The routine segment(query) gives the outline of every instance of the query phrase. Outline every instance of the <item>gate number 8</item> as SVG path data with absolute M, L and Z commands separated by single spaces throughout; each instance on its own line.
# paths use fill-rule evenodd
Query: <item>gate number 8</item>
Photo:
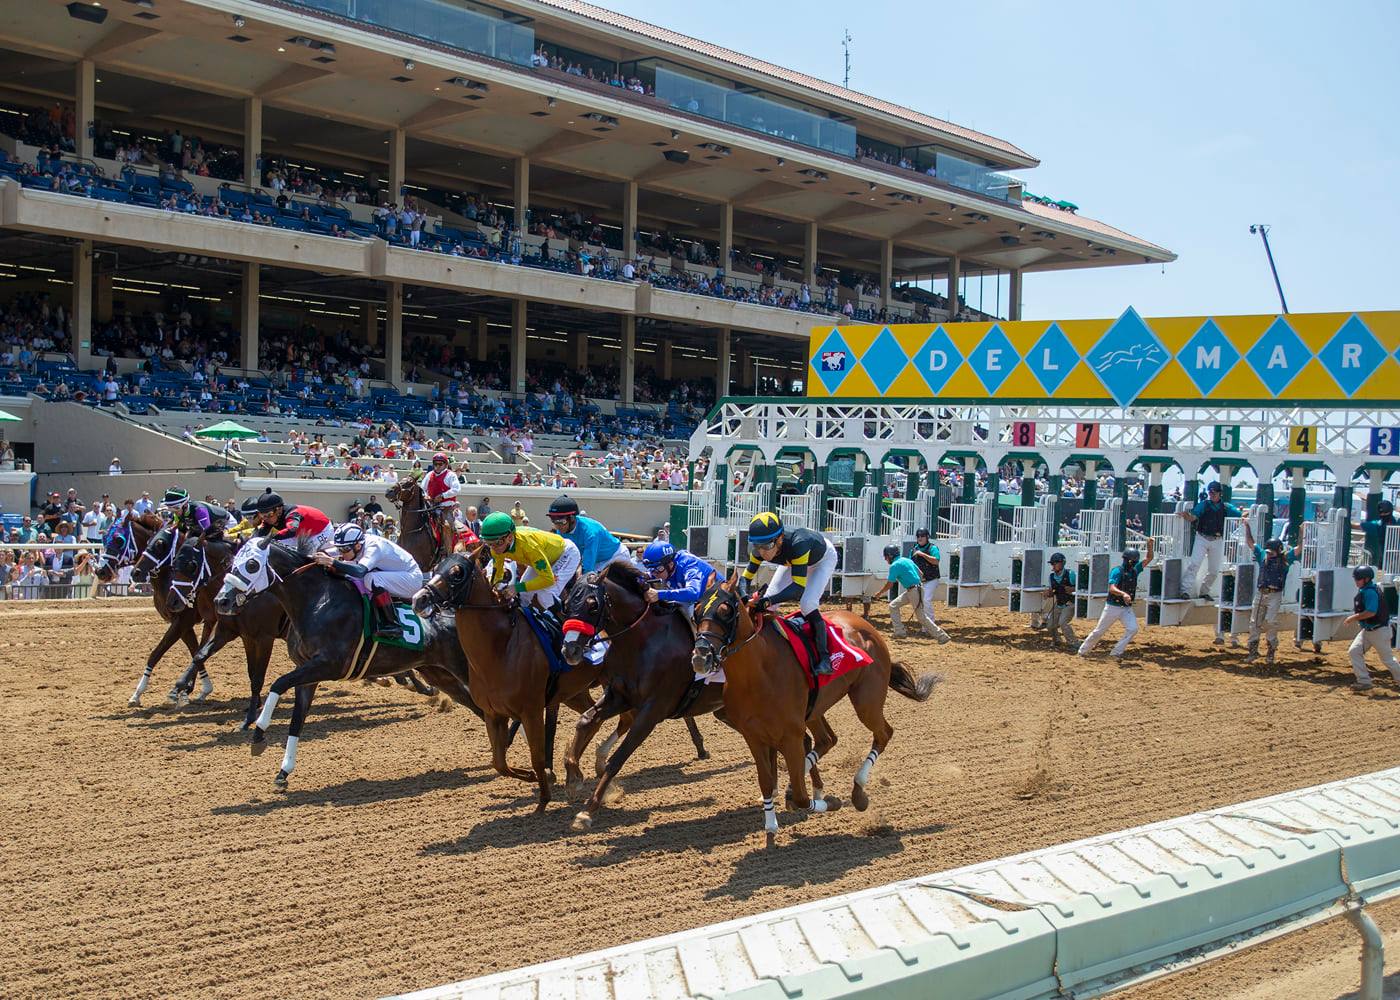
M 1013 442 L 1016 447 L 1031 447 L 1035 445 L 1036 439 L 1036 426 L 1034 422 L 1024 421 L 1018 421 L 1013 424 Z

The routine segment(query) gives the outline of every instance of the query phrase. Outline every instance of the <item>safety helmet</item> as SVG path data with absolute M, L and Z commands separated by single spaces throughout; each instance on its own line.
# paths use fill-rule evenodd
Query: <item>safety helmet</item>
M 916 538 L 928 538 L 930 535 L 929 529 L 925 528 L 918 528 L 915 533 Z
M 364 543 L 365 533 L 356 523 L 347 523 L 342 525 L 334 532 L 334 544 L 340 549 L 354 548 L 358 547 Z
M 760 544 L 774 540 L 782 536 L 784 529 L 781 519 L 778 514 L 770 511 L 765 511 L 757 514 L 750 520 L 748 537 L 750 544 Z
M 646 546 L 642 558 L 643 564 L 649 569 L 658 569 L 667 561 L 675 557 L 676 551 L 675 547 L 668 542 L 659 540 L 655 540 Z
M 1368 583 L 1374 580 L 1375 572 L 1372 566 L 1366 565 L 1362 565 L 1353 568 L 1353 579 L 1357 581 L 1364 581 Z
M 1124 562 L 1130 564 L 1137 563 L 1140 559 L 1140 551 L 1136 548 L 1125 548 L 1122 554 Z
M 561 519 L 567 517 L 577 517 L 580 512 L 579 503 L 566 495 L 561 495 L 552 501 L 548 509 L 547 516 L 552 520 Z
M 488 542 L 499 541 L 515 531 L 515 523 L 508 513 L 498 511 L 491 514 L 483 521 L 479 534 L 482 539 Z
M 1378 516 L 1383 518 L 1392 515 L 1394 510 L 1393 503 L 1388 500 L 1382 500 L 1377 505 L 1377 510 Z
M 1049 559 L 1050 564 L 1058 563 L 1063 564 L 1066 562 L 1066 558 L 1064 554 L 1060 552 L 1054 552 Z
M 1277 538 L 1270 538 L 1265 544 L 1265 549 L 1270 552 L 1277 554 L 1282 553 L 1284 549 L 1284 545 L 1281 539 Z
M 261 495 L 257 500 L 257 511 L 260 513 L 268 513 L 280 508 L 285 507 L 285 502 L 279 494 L 270 491 Z
M 900 550 L 898 546 L 891 544 L 884 547 L 883 552 L 885 558 L 888 562 L 892 562 L 900 556 Z
M 186 489 L 178 487 L 170 487 L 165 493 L 161 504 L 163 508 L 175 510 L 182 509 L 189 503 L 189 495 Z
M 435 464 L 439 462 L 448 463 L 450 462 L 448 455 L 443 452 L 437 452 L 432 456 L 431 463 Z
M 254 515 L 258 513 L 259 497 L 253 496 L 244 499 L 240 506 L 240 511 L 245 517 Z
M 1217 480 L 1209 483 L 1207 489 L 1208 492 L 1222 492 L 1222 484 Z

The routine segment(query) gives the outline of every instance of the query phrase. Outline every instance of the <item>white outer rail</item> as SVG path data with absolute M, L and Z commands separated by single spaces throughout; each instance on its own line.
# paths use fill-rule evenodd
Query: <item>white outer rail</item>
M 1363 905 L 1400 894 L 1400 768 L 1394 769 L 640 942 L 408 994 L 409 1000 L 674 1000 L 728 998 L 783 1000 L 854 996 L 996 998 L 1094 997 L 1163 975 L 1345 913 L 1364 931 Z M 1361 998 L 1380 1000 L 1378 944 L 1368 938 Z

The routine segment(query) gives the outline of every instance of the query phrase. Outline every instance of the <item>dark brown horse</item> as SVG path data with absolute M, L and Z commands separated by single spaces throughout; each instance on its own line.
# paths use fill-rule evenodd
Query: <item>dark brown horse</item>
M 928 674 L 915 681 L 903 664 L 893 661 L 882 636 L 872 624 L 853 614 L 835 611 L 827 617 L 850 641 L 870 654 L 874 663 L 848 671 L 822 687 L 808 711 L 809 683 L 787 640 L 768 624 L 769 616 L 760 613 L 756 622 L 739 595 L 737 575 L 711 589 L 696 607 L 697 635 L 693 661 L 696 672 L 710 672 L 722 666 L 725 671 L 724 698 L 726 721 L 743 735 L 756 762 L 768 844 L 773 844 L 778 826 L 774 798 L 780 754 L 787 766 L 793 803 L 798 809 L 827 810 L 815 764 L 826 748 L 806 746 L 804 731 L 809 719 L 818 719 L 844 698 L 849 698 L 859 719 L 873 735 L 872 749 L 855 776 L 851 798 L 858 811 L 868 807 L 867 783 L 874 765 L 894 733 L 883 713 L 889 688 L 917 702 L 926 701 L 941 678 Z M 817 798 L 809 800 L 805 775 L 811 769 Z
M 490 560 L 490 551 L 483 543 L 466 552 L 447 556 L 414 599 L 414 608 L 421 611 L 432 605 L 454 612 L 457 634 L 468 663 L 468 686 L 483 715 L 492 751 L 493 768 L 501 775 L 537 783 L 539 795 L 537 811 L 543 811 L 549 803 L 554 732 L 560 700 L 582 713 L 591 707 L 588 688 L 597 681 L 598 668 L 588 665 L 551 676 L 548 658 L 512 592 L 500 598 L 491 585 L 485 566 Z M 512 720 L 519 720 L 529 747 L 532 770 L 508 766 L 506 758 Z
M 183 641 L 193 655 L 208 637 L 210 627 L 195 608 L 185 607 L 171 610 L 168 599 L 171 565 L 182 536 L 154 514 L 132 515 L 108 532 L 96 571 L 97 580 L 104 583 L 112 583 L 121 567 L 131 564 L 134 575 L 149 575 L 155 609 L 167 625 L 166 631 L 148 657 L 145 667 L 128 702 L 130 707 L 139 707 L 156 665 L 177 641 Z M 212 683 L 206 673 L 201 671 L 202 689 L 200 700 L 212 692 Z M 203 636 L 196 637 L 196 626 L 205 625 Z
M 421 484 L 421 475 L 413 475 L 399 480 L 386 491 L 386 498 L 400 506 L 398 544 L 411 554 L 425 572 L 431 571 L 443 558 L 454 550 L 456 529 L 449 516 L 445 519 L 424 494 Z
M 685 616 L 675 608 L 661 608 L 647 603 L 645 578 L 638 570 L 617 562 L 575 584 L 567 602 L 568 617 L 586 626 L 589 633 L 566 630 L 563 654 L 568 663 L 579 666 L 594 635 L 605 634 L 611 642 L 600 676 L 605 688 L 602 697 L 579 718 L 574 741 L 564 760 L 570 789 L 580 789 L 584 783 L 577 761 L 604 721 L 626 712 L 617 732 L 598 749 L 598 785 L 573 824 L 575 830 L 589 829 L 603 804 L 609 787 L 627 760 L 662 720 L 675 717 L 690 689 L 694 677 L 691 662 L 695 633 Z M 708 756 L 694 718 L 715 712 L 723 703 L 722 684 L 704 684 L 682 712 L 701 760 Z M 622 744 L 604 761 L 606 753 L 621 734 Z

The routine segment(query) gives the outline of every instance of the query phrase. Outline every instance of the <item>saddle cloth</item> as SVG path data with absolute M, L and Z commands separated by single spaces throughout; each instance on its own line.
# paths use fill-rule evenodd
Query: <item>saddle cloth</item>
M 403 639 L 374 638 L 375 624 L 374 613 L 368 596 L 362 593 L 363 615 L 363 639 L 367 644 L 373 637 L 374 643 L 396 647 L 414 651 L 421 651 L 427 643 L 428 630 L 421 618 L 413 610 L 409 602 L 399 601 L 394 602 L 394 615 L 402 630 Z
M 833 669 L 829 674 L 813 675 L 814 651 L 811 647 L 811 627 L 801 615 L 774 618 L 773 624 L 788 643 L 807 677 L 809 687 L 824 687 L 833 680 L 851 671 L 871 664 L 873 660 L 871 656 L 848 641 L 840 627 L 824 616 L 828 633 L 828 651 Z
M 561 657 L 562 635 L 562 624 L 557 617 L 551 614 L 542 614 L 532 607 L 522 605 L 520 610 L 529 623 L 547 658 L 551 675 L 562 673 L 571 669 L 570 665 Z

